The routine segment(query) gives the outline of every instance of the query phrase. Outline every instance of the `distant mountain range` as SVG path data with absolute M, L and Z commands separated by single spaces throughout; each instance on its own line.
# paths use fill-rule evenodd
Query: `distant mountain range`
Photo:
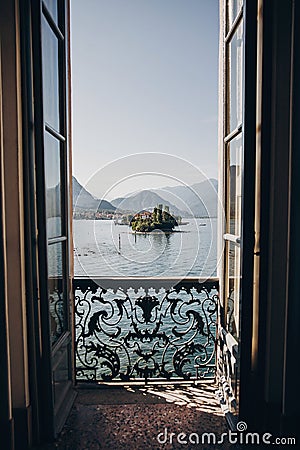
M 176 216 L 187 217 L 195 216 L 198 217 L 216 217 L 218 206 L 218 181 L 214 178 L 189 186 L 185 186 L 165 187 L 160 189 L 144 190 L 115 199 L 110 202 L 106 200 L 101 200 L 94 197 L 73 177 L 73 206 L 80 210 L 103 210 L 123 212 L 138 212 L 143 210 L 152 209 L 159 204 L 161 204 L 169 207 L 171 214 Z
M 127 212 L 135 213 L 144 210 L 150 210 L 159 204 L 168 206 L 172 215 L 184 217 L 217 217 L 218 203 L 218 181 L 215 179 L 211 179 L 188 186 L 163 187 L 158 189 L 144 190 L 128 195 L 124 197 L 115 199 L 110 202 L 104 199 L 98 199 L 86 190 L 73 175 L 73 207 L 74 211 L 104 211 L 124 213 Z M 53 217 L 59 214 L 58 207 L 60 203 L 60 190 L 59 185 L 49 189 L 47 193 L 48 216 Z M 233 164 L 230 168 L 230 178 L 231 216 L 233 217 L 235 213 L 236 179 L 238 167 Z
M 75 177 L 72 177 L 73 185 L 73 210 L 79 212 L 90 211 L 94 212 L 101 211 L 124 213 L 128 212 L 135 213 L 144 210 L 150 210 L 159 204 L 168 206 L 172 215 L 184 217 L 217 217 L 218 203 L 218 183 L 216 179 L 211 179 L 189 186 L 184 186 L 166 187 L 158 189 L 148 190 L 143 190 L 125 197 L 117 198 L 110 202 L 104 199 L 97 199 L 80 184 Z M 47 193 L 48 217 L 54 217 L 59 214 L 58 208 L 60 203 L 60 190 L 59 185 L 49 189 Z M 234 217 L 235 213 L 235 201 L 236 189 L 235 185 L 237 166 L 230 166 L 230 175 L 231 216 Z
M 216 179 L 211 179 L 189 186 L 184 186 L 166 187 L 158 189 L 148 190 L 143 190 L 127 196 L 115 199 L 110 202 L 98 199 L 93 196 L 73 177 L 73 208 L 80 210 L 102 210 L 124 212 L 138 212 L 142 210 L 152 209 L 159 204 L 161 204 L 169 207 L 171 214 L 184 217 L 217 217 L 218 197 L 217 191 L 218 187 L 218 183 Z

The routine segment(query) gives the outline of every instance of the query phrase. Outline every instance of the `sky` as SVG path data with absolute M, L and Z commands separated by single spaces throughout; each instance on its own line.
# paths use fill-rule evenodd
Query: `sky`
M 111 199 L 144 188 L 197 183 L 206 177 L 217 178 L 218 84 L 218 0 L 71 0 L 72 63 L 73 164 L 73 173 L 81 184 L 96 196 Z

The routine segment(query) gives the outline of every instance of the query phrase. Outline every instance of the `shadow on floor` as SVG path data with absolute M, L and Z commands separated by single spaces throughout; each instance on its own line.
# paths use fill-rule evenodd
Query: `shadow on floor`
M 135 387 L 131 386 L 90 389 L 78 389 L 78 395 L 67 422 L 55 443 L 38 449 L 41 450 L 96 450 L 100 449 L 111 450 L 199 449 L 228 449 L 227 444 L 213 444 L 214 437 L 203 436 L 203 433 L 215 433 L 217 443 L 223 433 L 227 431 L 226 422 L 214 393 L 216 389 L 212 383 L 199 386 L 159 386 Z

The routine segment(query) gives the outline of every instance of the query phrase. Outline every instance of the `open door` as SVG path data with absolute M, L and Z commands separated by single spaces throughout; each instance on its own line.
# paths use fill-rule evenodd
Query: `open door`
M 32 295 L 33 299 L 29 316 L 32 344 L 36 348 L 31 353 L 32 367 L 36 369 L 31 375 L 31 383 L 34 430 L 39 429 L 36 440 L 52 439 L 62 427 L 74 400 L 72 360 L 72 279 L 70 259 L 72 255 L 70 240 L 71 213 L 69 193 L 70 174 L 69 87 L 69 2 L 62 0 L 27 0 L 22 3 L 21 14 L 23 41 L 23 63 L 26 68 L 24 79 L 24 91 L 28 96 L 24 113 L 27 117 L 28 129 L 26 156 L 28 165 L 27 208 L 28 229 L 31 233 L 30 255 Z
M 242 366 L 244 373 L 247 367 L 251 339 L 252 291 L 253 280 L 254 208 L 255 131 L 256 73 L 256 39 L 254 38 L 256 31 L 256 2 L 237 0 L 220 1 L 220 92 L 219 165 L 219 181 L 221 201 L 225 212 L 219 216 L 219 225 L 221 244 L 223 251 L 220 275 L 220 313 L 219 336 L 220 340 L 219 365 L 219 373 L 220 393 L 225 412 L 233 428 L 239 414 L 241 387 L 240 383 Z

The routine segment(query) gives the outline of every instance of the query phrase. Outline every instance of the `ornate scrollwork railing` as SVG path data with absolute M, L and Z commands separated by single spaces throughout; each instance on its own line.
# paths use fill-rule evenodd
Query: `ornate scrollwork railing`
M 146 382 L 150 380 L 190 380 L 215 378 L 216 337 L 218 296 L 218 279 L 205 280 L 187 279 L 182 280 L 154 278 L 136 278 L 102 279 L 74 278 L 76 346 L 76 380 L 80 380 L 105 382 L 116 381 L 125 382 L 142 380 Z

